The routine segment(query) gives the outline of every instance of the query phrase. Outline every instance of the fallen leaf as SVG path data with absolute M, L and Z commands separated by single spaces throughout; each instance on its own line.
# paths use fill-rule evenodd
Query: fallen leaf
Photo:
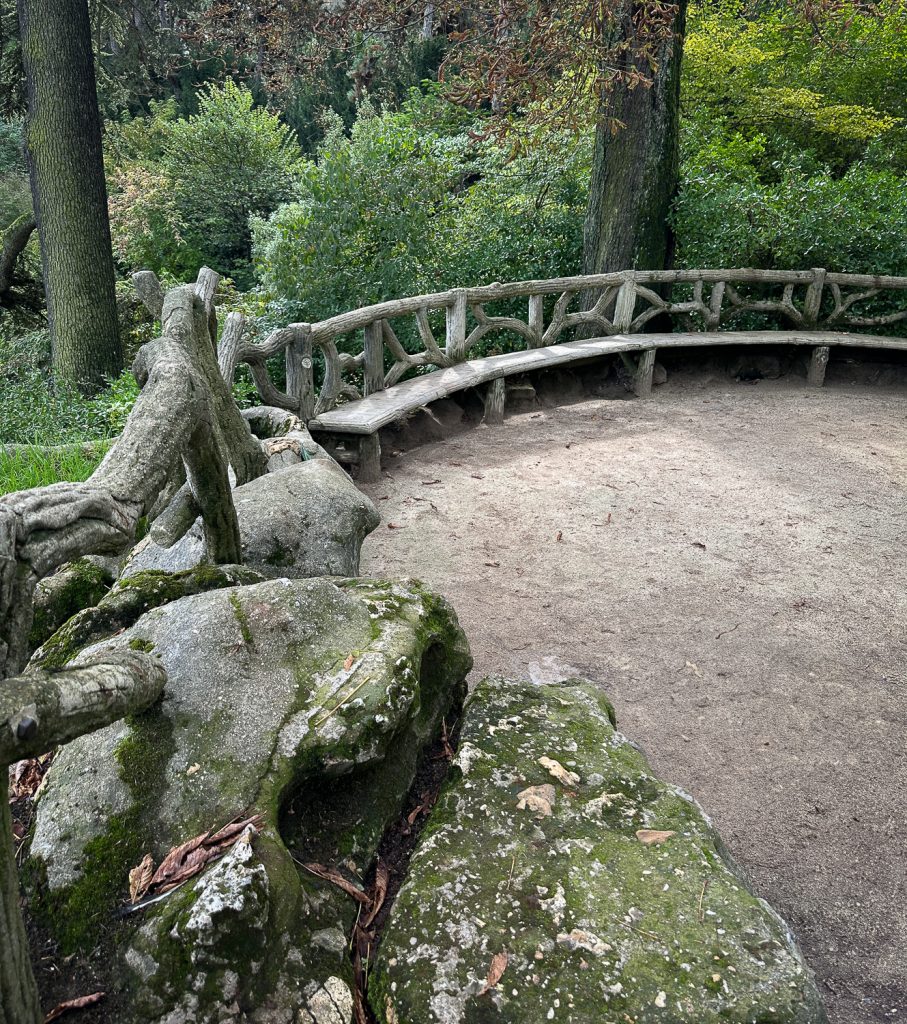
M 400 525 L 392 523 L 388 523 L 387 525 L 388 529 L 393 530 L 404 528 L 405 527 L 400 526 Z
M 646 845 L 659 845 L 676 835 L 675 831 L 665 830 L 667 831 L 647 829 L 639 829 L 635 834 L 639 841 Z
M 472 478 L 481 480 L 485 477 L 481 474 L 471 474 Z
M 344 670 L 348 670 L 351 668 L 354 661 L 354 657 L 351 653 L 345 660 L 343 666 Z
M 500 561 L 486 561 L 484 564 L 489 567 L 500 567 Z
M 8 771 L 9 783 L 9 803 L 12 804 L 25 799 L 34 798 L 41 787 L 52 760 L 52 754 L 48 753 L 38 757 L 21 760 L 10 766 Z
M 62 1002 L 55 1007 L 48 1013 L 44 1019 L 44 1024 L 48 1024 L 69 1012 L 95 1005 L 101 1001 L 105 996 L 105 992 L 97 992 L 90 995 L 76 998 Z
M 509 960 L 509 956 L 506 950 L 505 950 L 494 955 L 492 959 L 484 986 L 478 995 L 483 995 L 495 987 L 500 980 L 507 966 Z
M 576 773 L 568 770 L 558 761 L 552 758 L 544 756 L 538 758 L 538 763 L 549 772 L 549 774 L 566 786 L 577 785 L 580 781 L 580 776 Z
M 200 770 L 200 764 L 194 762 L 186 771 L 186 775 L 191 776 Z
M 370 909 L 367 915 L 360 923 L 360 927 L 367 929 L 375 919 L 386 899 L 389 881 L 389 869 L 384 861 L 379 860 L 376 869 L 374 892 Z
M 367 894 L 359 887 L 336 870 L 317 863 L 307 863 L 300 865 L 312 874 L 336 886 L 360 903 L 366 905 L 370 902 Z
M 168 892 L 200 872 L 211 861 L 221 856 L 242 837 L 248 828 L 258 829 L 263 821 L 259 815 L 244 820 L 231 822 L 215 833 L 208 832 L 196 836 L 170 851 L 155 872 L 146 891 L 151 894 L 162 894 Z
M 442 482 L 441 479 L 434 479 L 430 480 L 425 480 L 421 481 L 421 485 L 429 486 L 439 484 Z
M 698 677 L 702 677 L 702 673 L 696 664 L 688 660 L 685 663 L 685 667 Z
M 548 783 L 538 786 L 529 787 L 517 794 L 517 810 L 527 809 L 533 812 L 539 817 L 550 816 L 556 800 L 556 793 L 554 787 Z
M 703 542 L 694 541 L 691 545 L 702 550 L 706 550 L 706 546 Z
M 560 542 L 561 541 L 562 541 L 563 536 L 562 531 L 558 531 L 556 537 L 556 541 Z
M 140 900 L 148 890 L 154 873 L 154 860 L 149 852 L 144 857 L 140 863 L 129 872 L 130 902 L 134 904 Z

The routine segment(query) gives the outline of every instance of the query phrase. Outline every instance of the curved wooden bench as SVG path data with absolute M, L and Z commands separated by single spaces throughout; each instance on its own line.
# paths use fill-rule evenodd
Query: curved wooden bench
M 380 471 L 380 446 L 376 432 L 425 406 L 465 389 L 489 385 L 485 400 L 485 422 L 500 422 L 503 418 L 505 400 L 504 379 L 508 376 L 557 367 L 623 353 L 641 353 L 635 374 L 634 393 L 646 398 L 651 392 L 655 355 L 658 349 L 696 347 L 762 345 L 791 345 L 812 347 L 807 381 L 813 388 L 822 386 L 831 346 L 839 346 L 907 350 L 907 339 L 841 332 L 793 331 L 726 331 L 612 336 L 564 343 L 471 360 L 421 375 L 340 406 L 308 421 L 310 432 L 338 436 L 356 435 L 360 476 L 363 480 L 376 479 Z
M 344 312 L 317 323 L 290 323 L 256 344 L 246 339 L 243 316 L 233 312 L 227 319 L 218 354 L 222 375 L 231 383 L 238 362 L 247 362 L 264 403 L 287 409 L 299 415 L 313 432 L 347 439 L 346 461 L 359 461 L 362 478 L 376 477 L 381 463 L 377 430 L 417 409 L 457 391 L 486 384 L 486 421 L 503 417 L 505 376 L 617 354 L 633 367 L 637 395 L 649 394 L 657 348 L 721 345 L 788 344 L 811 346 L 809 383 L 821 385 L 831 345 L 900 349 L 907 347 L 906 339 L 849 332 L 890 326 L 907 320 L 907 278 L 830 272 L 822 268 L 770 271 L 747 268 L 632 271 L 488 285 L 394 299 Z M 525 350 L 478 359 L 467 356 L 488 333 L 497 331 L 519 340 Z M 729 326 L 751 316 L 776 318 L 790 330 L 736 331 Z M 285 352 L 287 392 L 280 391 L 269 378 L 267 360 Z M 677 320 L 686 333 L 645 333 L 655 318 Z M 526 299 L 525 314 L 515 315 L 517 299 Z M 393 325 L 402 321 L 407 334 L 398 335 Z M 316 361 L 324 369 L 316 388 Z M 570 340 L 578 333 L 592 336 L 587 340 Z M 444 324 L 443 341 L 434 334 Z M 641 353 L 635 363 L 628 354 Z

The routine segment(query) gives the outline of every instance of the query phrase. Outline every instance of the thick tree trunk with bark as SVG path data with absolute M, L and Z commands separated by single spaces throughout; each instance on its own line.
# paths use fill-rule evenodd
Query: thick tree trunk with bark
M 589 199 L 584 229 L 583 274 L 588 274 L 633 269 L 662 269 L 670 265 L 673 255 L 673 237 L 668 218 L 677 186 L 679 158 L 678 138 L 681 59 L 687 0 L 679 0 L 673 26 L 673 34 L 660 45 L 651 88 L 618 84 L 601 99 L 596 135 Z M 624 2 L 617 34 L 624 40 L 631 40 L 636 4 Z M 638 69 L 642 74 L 651 74 L 648 64 L 628 54 L 624 59 L 622 70 Z
M 102 155 L 100 114 L 98 110 L 87 0 L 18 0 L 23 59 L 27 85 L 26 149 L 41 247 L 55 370 L 61 376 L 89 389 L 99 386 L 105 377 L 115 376 L 124 368 L 116 311 L 113 262 Z

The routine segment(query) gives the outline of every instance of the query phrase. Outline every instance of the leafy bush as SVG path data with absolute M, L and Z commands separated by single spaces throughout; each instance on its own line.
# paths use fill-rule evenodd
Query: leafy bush
M 775 180 L 763 181 L 748 157 L 764 153 L 765 140 L 760 137 L 747 141 L 736 135 L 723 146 L 709 144 L 685 162 L 674 217 L 678 241 L 678 261 L 685 266 L 747 266 L 788 269 L 821 266 L 833 271 L 907 275 L 907 182 L 903 176 L 862 163 L 854 164 L 841 178 L 807 159 L 793 157 L 774 163 Z
M 476 119 L 430 95 L 413 94 L 400 112 L 379 111 L 363 103 L 349 135 L 336 115 L 325 117 L 326 136 L 314 162 L 307 165 L 297 202 L 280 207 L 270 218 L 253 221 L 254 256 L 259 277 L 276 318 L 316 321 L 347 309 L 393 297 L 491 281 L 550 276 L 577 271 L 580 260 L 589 153 L 586 143 L 564 136 L 537 138 L 533 145 L 515 148 L 478 133 Z
M 116 255 L 124 266 L 166 272 L 181 279 L 193 277 L 203 262 L 249 284 L 250 215 L 268 215 L 278 204 L 294 197 L 300 168 L 300 153 L 291 131 L 276 115 L 254 105 L 252 92 L 228 80 L 222 87 L 210 86 L 199 95 L 198 112 L 185 118 L 178 118 L 174 102 L 153 104 L 148 118 L 129 119 L 110 127 L 107 154 L 112 234 Z

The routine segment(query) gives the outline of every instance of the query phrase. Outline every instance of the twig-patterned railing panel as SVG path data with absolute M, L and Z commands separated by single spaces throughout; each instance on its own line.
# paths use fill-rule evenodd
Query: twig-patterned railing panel
M 771 271 L 748 269 L 636 271 L 487 285 L 390 300 L 343 313 L 317 323 L 297 323 L 273 332 L 260 344 L 244 342 L 245 322 L 238 313 L 229 317 L 219 351 L 220 366 L 228 380 L 240 362 L 247 362 L 264 402 L 292 410 L 307 421 L 346 402 L 392 387 L 414 370 L 451 367 L 467 359 L 471 348 L 493 331 L 506 332 L 530 349 L 557 344 L 575 335 L 605 337 L 642 332 L 654 319 L 673 318 L 681 330 L 713 332 L 728 328 L 746 314 L 770 315 L 797 329 L 846 331 L 856 328 L 883 327 L 907 320 L 907 278 L 837 273 L 817 268 L 799 271 Z M 268 375 L 267 360 L 282 351 L 286 351 L 287 391 L 277 389 Z M 886 292 L 904 293 L 904 301 L 884 312 L 856 308 Z M 526 316 L 489 314 L 487 304 L 526 298 Z M 362 331 L 361 351 L 353 354 L 339 350 L 338 340 Z M 391 321 L 409 320 L 409 335 L 420 348 L 409 352 Z M 435 336 L 430 315 L 444 312 L 445 334 L 443 346 Z M 323 356 L 323 380 L 316 394 L 314 350 Z M 546 324 L 546 298 L 551 312 Z

